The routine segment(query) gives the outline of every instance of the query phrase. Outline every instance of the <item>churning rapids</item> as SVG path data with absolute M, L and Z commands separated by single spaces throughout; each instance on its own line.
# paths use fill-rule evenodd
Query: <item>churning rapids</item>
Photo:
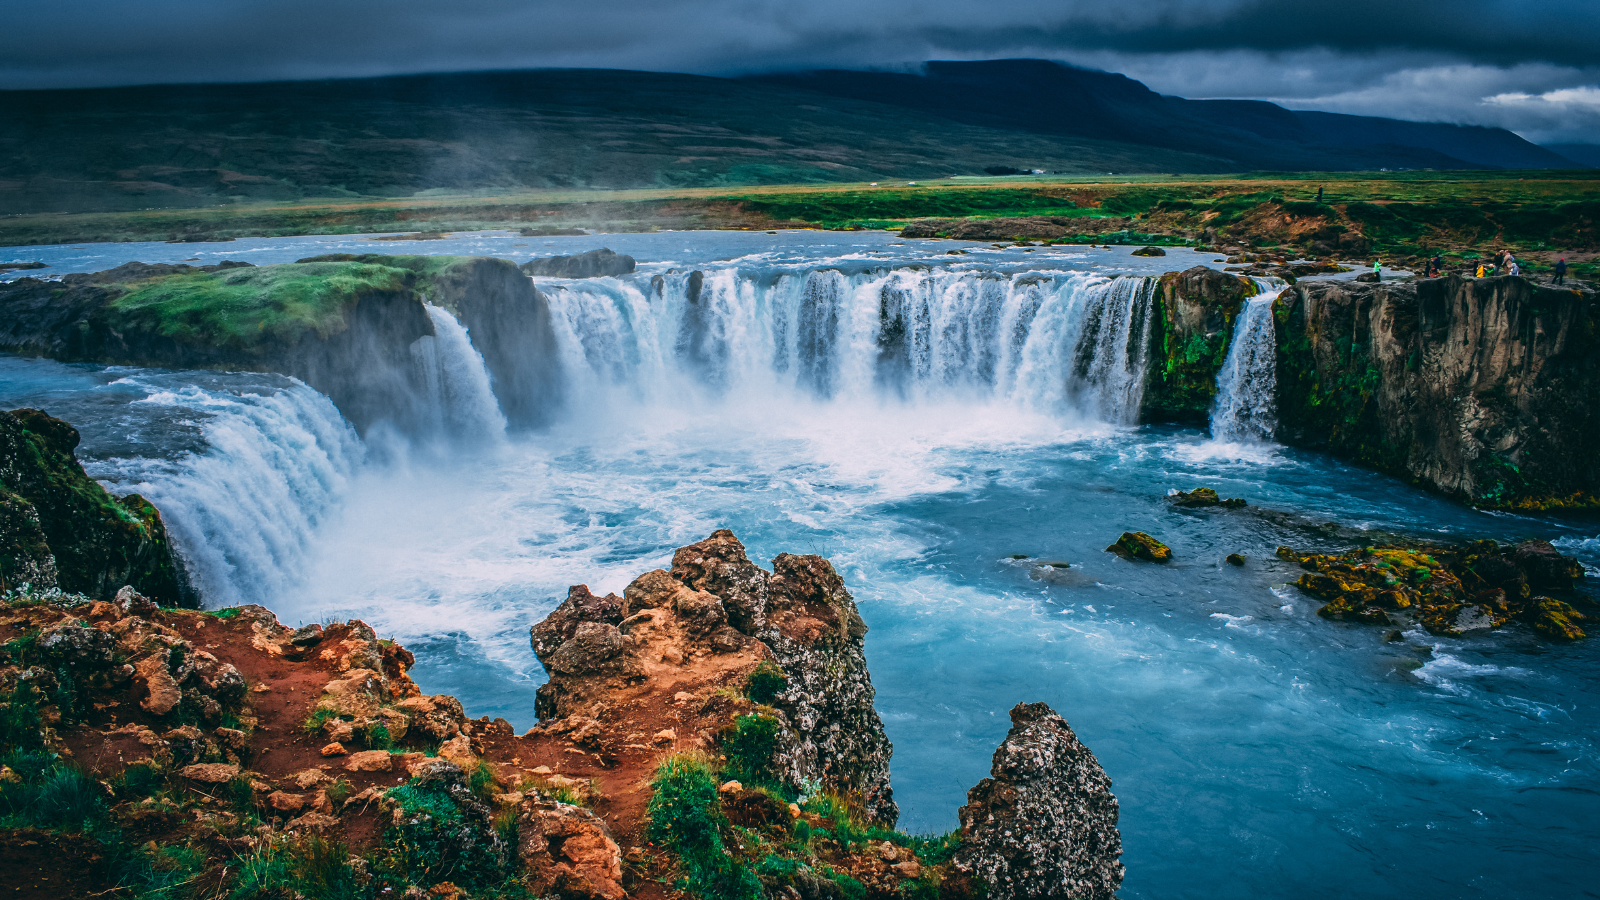
M 288 622 L 360 617 L 416 651 L 418 683 L 527 728 L 541 674 L 526 633 L 576 582 L 611 591 L 717 527 L 732 527 L 759 561 L 783 551 L 823 553 L 841 570 L 871 628 L 867 655 L 894 753 L 894 783 L 907 831 L 949 830 L 967 787 L 985 775 L 1015 702 L 1045 700 L 1063 713 L 1111 774 L 1121 803 L 1128 897 L 1344 896 L 1497 897 L 1593 896 L 1600 863 L 1600 680 L 1594 641 L 1557 647 L 1519 629 L 1461 641 L 1413 633 L 1387 645 L 1380 630 L 1321 621 L 1272 549 L 1309 538 L 1253 515 L 1185 513 L 1162 500 L 1168 489 L 1202 486 L 1314 520 L 1446 537 L 1551 538 L 1600 575 L 1594 524 L 1473 512 L 1328 458 L 1273 445 L 1271 309 L 1258 301 L 1241 313 L 1209 433 L 1137 424 L 1154 285 L 1145 275 L 1201 262 L 1184 250 L 1151 266 L 1120 251 L 945 255 L 885 236 L 696 234 L 605 236 L 603 244 L 653 262 L 626 279 L 540 280 L 555 322 L 565 398 L 553 425 L 529 433 L 509 427 L 472 338 L 445 309 L 430 308 L 437 334 L 412 347 L 426 389 L 402 429 L 376 426 L 359 436 L 326 397 L 281 376 L 136 370 L 0 357 L 0 403 L 40 407 L 79 426 L 85 467 L 119 493 L 137 489 L 163 509 L 196 586 L 210 606 L 259 601 Z M 1122 530 L 1147 530 L 1174 547 L 1171 566 L 1128 563 L 1102 551 Z M 269 262 L 340 248 L 299 242 L 237 241 L 207 255 Z M 101 270 L 133 258 L 166 262 L 138 245 L 53 250 L 66 267 Z M 508 236 L 386 247 L 394 251 L 525 255 Z M 600 237 L 550 240 L 545 253 L 600 247 Z M 1246 568 L 1220 565 L 1230 551 L 1248 555 Z

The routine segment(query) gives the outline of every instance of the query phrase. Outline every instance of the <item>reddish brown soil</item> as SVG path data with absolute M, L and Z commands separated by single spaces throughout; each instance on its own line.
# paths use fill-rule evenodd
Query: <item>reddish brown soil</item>
M 24 829 L 0 831 L 0 897 L 4 900 L 60 900 L 93 896 L 109 889 L 113 885 L 107 880 L 103 848 L 90 839 L 75 835 L 63 835 Z

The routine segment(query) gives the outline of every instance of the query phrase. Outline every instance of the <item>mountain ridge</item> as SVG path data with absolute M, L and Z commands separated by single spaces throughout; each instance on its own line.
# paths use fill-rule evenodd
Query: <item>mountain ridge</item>
M 414 196 L 429 191 L 726 186 L 928 179 L 1004 166 L 1072 174 L 1497 167 L 1507 162 L 1561 169 L 1575 164 L 1506 132 L 1291 111 L 1263 101 L 1197 101 L 1160 95 L 1131 78 L 1035 60 L 927 64 L 924 74 L 828 71 L 728 78 L 621 70 L 554 69 L 396 76 L 365 79 L 0 92 L 0 103 L 10 114 L 0 130 L 0 214 L 189 208 L 245 201 Z M 1367 144 L 1340 145 L 1317 136 L 1361 129 Z

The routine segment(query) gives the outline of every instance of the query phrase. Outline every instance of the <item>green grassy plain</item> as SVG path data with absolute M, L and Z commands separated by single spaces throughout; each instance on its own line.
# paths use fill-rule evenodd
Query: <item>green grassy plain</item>
M 1259 247 L 1287 246 L 1353 231 L 1363 236 L 1375 252 L 1406 258 L 1441 251 L 1467 257 L 1500 249 L 1588 254 L 1600 249 L 1600 171 L 1508 172 L 1269 173 L 1223 176 L 1202 175 L 964 177 L 921 182 L 780 185 L 744 187 L 456 194 L 428 192 L 409 197 L 238 203 L 206 207 L 67 214 L 25 214 L 0 217 L 0 246 L 109 241 L 197 241 L 266 236 L 580 227 L 608 233 L 668 229 L 897 229 L 917 220 L 984 220 L 1028 217 L 1079 220 L 1073 234 L 1083 238 L 1141 235 L 1186 243 L 1206 231 Z

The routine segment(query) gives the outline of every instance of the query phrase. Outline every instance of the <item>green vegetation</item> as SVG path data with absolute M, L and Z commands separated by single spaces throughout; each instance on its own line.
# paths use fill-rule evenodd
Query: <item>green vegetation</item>
M 761 662 L 746 678 L 746 695 L 752 702 L 767 706 L 787 685 L 787 677 L 781 668 L 770 660 Z
M 128 328 L 159 334 L 182 342 L 250 348 L 267 339 L 288 343 L 311 331 L 324 338 L 345 328 L 347 309 L 363 294 L 406 291 L 410 285 L 404 269 L 363 263 L 310 263 L 241 268 L 216 272 L 176 275 L 150 280 L 112 302 L 106 313 L 114 317 L 119 329 Z
M 707 762 L 698 757 L 681 754 L 670 757 L 660 766 L 652 783 L 654 794 L 648 808 L 650 839 L 672 849 L 685 876 L 677 887 L 707 900 L 759 900 L 762 896 L 761 882 L 752 871 L 726 852 L 722 834 L 731 827 L 721 809 L 716 780 Z
M 866 887 L 839 866 L 850 855 L 877 856 L 876 846 L 886 841 L 910 850 L 925 868 L 919 879 L 902 882 L 904 896 L 918 900 L 938 898 L 939 874 L 932 868 L 950 860 L 959 844 L 955 833 L 934 837 L 917 837 L 863 822 L 849 797 L 813 791 L 800 802 L 801 818 L 791 819 L 785 798 L 760 774 L 754 792 L 747 783 L 736 801 L 719 794 L 718 783 L 748 771 L 751 757 L 770 742 L 761 714 L 742 717 L 739 725 L 724 735 L 722 748 L 728 761 L 719 767 L 716 761 L 701 754 L 677 754 L 662 762 L 652 782 L 654 794 L 648 809 L 649 840 L 668 849 L 676 859 L 679 876 L 673 886 L 705 900 L 753 900 L 804 880 L 831 880 L 848 897 L 865 898 Z M 776 814 L 757 828 L 732 825 L 723 805 L 729 801 L 744 809 L 763 806 Z
M 387 797 L 399 807 L 394 822 L 385 833 L 388 854 L 387 867 L 409 879 L 430 884 L 448 880 L 470 890 L 501 886 L 515 875 L 503 839 L 490 839 L 469 819 L 471 815 L 443 782 L 415 778 L 388 792 Z
M 773 785 L 770 762 L 776 743 L 778 722 L 775 716 L 757 713 L 737 717 L 731 730 L 722 736 L 721 747 L 727 759 L 724 770 L 726 775 L 743 783 Z
M 443 232 L 530 226 L 625 231 L 696 228 L 768 229 L 781 227 L 898 228 L 914 220 L 1043 216 L 1066 224 L 1076 240 L 1167 245 L 1189 242 L 1206 229 L 1265 248 L 1358 233 L 1388 257 L 1439 251 L 1467 254 L 1506 246 L 1522 252 L 1595 249 L 1600 242 L 1600 202 L 1594 199 L 1600 171 L 1509 172 L 1257 173 L 1242 175 L 1150 175 L 951 178 L 908 184 L 790 184 L 777 186 L 578 190 L 486 194 L 420 194 L 401 199 L 342 199 L 58 215 L 19 215 L 0 220 L 0 245 L 117 240 L 147 240 L 405 231 Z M 1572 267 L 1581 276 L 1590 264 L 1586 260 Z

